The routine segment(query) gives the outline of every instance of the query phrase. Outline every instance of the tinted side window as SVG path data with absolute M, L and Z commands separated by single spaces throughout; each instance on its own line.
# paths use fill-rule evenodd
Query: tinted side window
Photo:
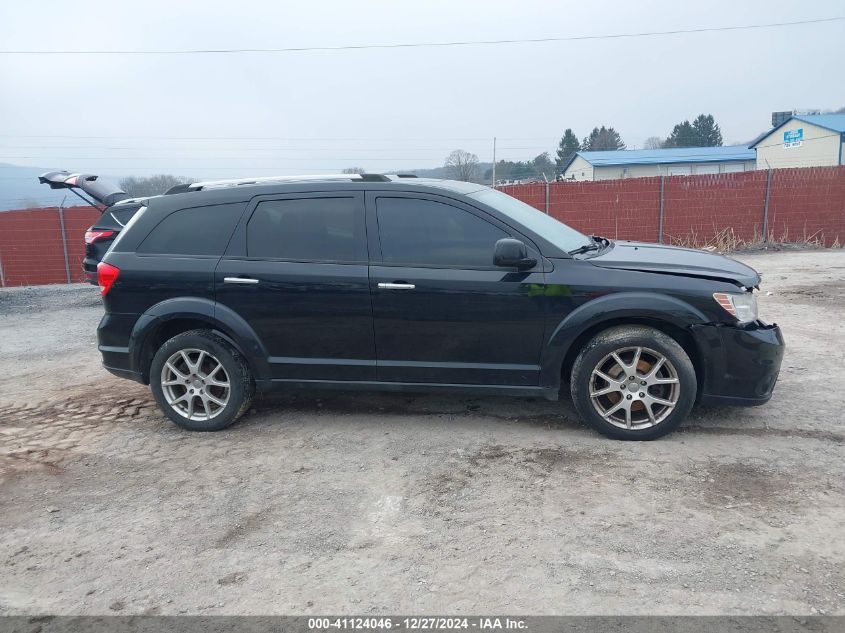
M 137 253 L 212 256 L 222 256 L 228 242 L 243 209 L 244 204 L 227 204 L 183 209 L 172 213 L 162 220 L 149 234 L 137 249 Z
M 94 226 L 101 228 L 108 228 L 120 230 L 126 225 L 131 218 L 142 206 L 140 203 L 128 203 L 123 205 L 109 207 L 104 212 Z
M 495 242 L 509 235 L 490 223 L 468 212 L 449 205 L 429 200 L 405 198 L 378 198 L 376 203 L 380 240 L 383 258 L 386 263 L 398 263 L 440 266 L 492 267 Z
M 358 261 L 359 246 L 364 244 L 363 228 L 356 212 L 355 198 L 350 197 L 340 198 L 316 197 L 307 199 L 290 199 L 260 202 L 257 206 L 247 226 L 247 252 L 249 257 L 314 261 Z

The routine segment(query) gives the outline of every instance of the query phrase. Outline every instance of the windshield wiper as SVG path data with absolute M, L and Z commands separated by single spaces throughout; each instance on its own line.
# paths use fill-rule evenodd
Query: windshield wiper
M 581 254 L 592 251 L 600 251 L 610 246 L 610 240 L 604 237 L 595 235 L 590 235 L 589 237 L 592 241 L 592 243 L 583 245 L 573 250 L 568 252 L 571 255 Z
M 567 252 L 571 255 L 576 255 L 585 253 L 590 251 L 599 250 L 600 248 L 598 244 L 594 243 L 590 244 L 586 244 Z

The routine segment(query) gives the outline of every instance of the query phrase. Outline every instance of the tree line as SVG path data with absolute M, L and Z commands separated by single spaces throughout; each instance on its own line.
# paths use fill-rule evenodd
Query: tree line
M 620 133 L 612 126 L 601 125 L 593 128 L 591 132 L 580 140 L 571 128 L 567 128 L 560 140 L 553 159 L 548 152 L 544 152 L 529 160 L 523 161 L 499 160 L 495 166 L 496 181 L 505 180 L 553 179 L 562 174 L 572 157 L 579 151 L 606 151 L 623 150 L 627 147 Z M 691 122 L 687 120 L 677 123 L 666 137 L 652 136 L 645 140 L 644 149 L 657 149 L 679 147 L 707 147 L 722 146 L 723 140 L 720 128 L 711 114 L 700 114 Z M 478 156 L 459 148 L 448 155 L 442 169 L 447 178 L 468 181 L 490 181 L 493 176 L 492 166 L 482 173 Z
M 692 121 L 685 120 L 675 125 L 669 135 L 664 138 L 653 136 L 646 139 L 643 149 L 656 149 L 686 147 L 709 147 L 722 146 L 723 140 L 720 128 L 711 114 L 701 114 Z M 613 127 L 603 127 L 594 129 L 580 144 L 572 129 L 566 129 L 559 143 L 555 161 L 558 173 L 562 172 L 574 154 L 579 151 L 602 151 L 626 149 L 626 145 Z

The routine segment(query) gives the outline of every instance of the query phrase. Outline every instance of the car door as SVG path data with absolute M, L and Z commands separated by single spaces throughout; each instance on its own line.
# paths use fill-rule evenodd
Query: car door
M 263 196 L 252 200 L 215 272 L 217 304 L 238 313 L 253 329 L 267 351 L 271 376 L 275 380 L 375 380 L 376 363 L 368 280 L 366 232 L 363 194 L 359 192 L 332 192 Z
M 371 256 L 370 277 L 379 380 L 391 382 L 536 386 L 539 382 L 539 360 L 545 326 L 544 276 L 542 258 L 528 240 L 480 210 L 451 198 L 434 195 L 372 191 L 367 194 L 367 220 Z M 495 242 L 508 236 L 524 240 L 537 255 L 538 265 L 530 270 L 503 269 L 493 265 Z

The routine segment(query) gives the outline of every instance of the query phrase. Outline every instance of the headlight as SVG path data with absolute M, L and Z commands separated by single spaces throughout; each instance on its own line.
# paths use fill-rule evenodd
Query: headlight
M 720 306 L 730 314 L 737 319 L 738 323 L 749 323 L 758 319 L 758 309 L 756 296 L 751 292 L 746 292 L 741 294 L 727 293 L 714 293 L 713 297 Z

